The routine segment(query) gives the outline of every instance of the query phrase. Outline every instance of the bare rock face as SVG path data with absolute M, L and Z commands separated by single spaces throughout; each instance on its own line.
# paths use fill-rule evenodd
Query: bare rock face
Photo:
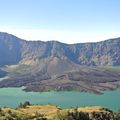
M 0 64 L 1 66 L 11 64 L 15 64 L 23 61 L 23 63 L 26 61 L 34 61 L 34 62 L 38 60 L 39 61 L 42 59 L 48 59 L 53 56 L 55 56 L 61 59 L 67 59 L 71 61 L 76 64 L 90 66 L 110 65 L 120 65 L 120 38 L 112 39 L 100 42 L 94 43 L 66 44 L 55 41 L 41 42 L 43 41 L 26 41 L 9 34 L 5 33 L 0 33 Z

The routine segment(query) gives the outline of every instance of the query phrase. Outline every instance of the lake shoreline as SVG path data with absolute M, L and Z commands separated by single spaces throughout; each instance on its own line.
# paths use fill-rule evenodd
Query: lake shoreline
M 104 94 L 100 95 L 92 94 L 94 93 L 89 93 L 74 91 L 70 92 L 72 91 L 66 92 L 68 91 L 62 92 L 57 92 L 53 91 L 49 92 L 39 92 L 41 93 L 35 92 L 26 92 L 21 89 L 23 88 L 0 88 L 0 99 L 1 97 L 0 107 L 5 107 L 3 106 L 11 107 L 15 107 L 21 102 L 30 101 L 30 103 L 35 104 L 42 104 L 44 105 L 49 103 L 52 104 L 65 108 L 75 107 L 80 106 L 102 106 L 108 108 L 112 110 L 116 110 L 120 108 L 119 104 L 120 98 L 120 89 L 118 89 L 114 91 L 104 91 Z

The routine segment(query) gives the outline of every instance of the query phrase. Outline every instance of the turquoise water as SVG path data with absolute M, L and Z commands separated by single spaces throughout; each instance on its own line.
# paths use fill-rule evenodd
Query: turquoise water
M 0 107 L 5 107 L 3 106 L 12 107 L 16 107 L 18 106 L 20 102 L 29 101 L 33 104 L 52 104 L 57 105 L 64 108 L 76 107 L 85 106 L 103 106 L 108 108 L 114 110 L 120 109 L 120 89 L 113 91 L 105 91 L 103 95 L 98 95 L 90 93 L 78 92 L 74 91 L 70 92 L 53 92 L 55 91 L 49 92 L 44 92 L 40 93 L 32 92 L 25 92 L 20 88 L 0 88 Z

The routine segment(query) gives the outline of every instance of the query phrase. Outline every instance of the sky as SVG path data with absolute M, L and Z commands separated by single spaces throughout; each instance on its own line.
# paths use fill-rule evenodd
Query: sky
M 45 41 L 52 40 L 57 40 L 61 42 L 68 43 L 75 43 L 94 42 L 112 38 L 120 37 L 120 0 L 0 0 L 0 32 L 7 32 L 11 34 L 13 34 L 21 38 L 28 40 L 41 40 Z

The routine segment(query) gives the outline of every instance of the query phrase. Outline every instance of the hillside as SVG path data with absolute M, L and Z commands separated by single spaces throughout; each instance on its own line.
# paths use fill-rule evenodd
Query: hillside
M 120 65 L 120 38 L 110 39 L 108 40 L 95 43 L 86 43 L 70 44 L 66 44 L 55 41 L 50 41 L 46 42 L 40 41 L 26 41 L 19 38 L 17 38 L 17 37 L 7 33 L 0 33 L 0 59 L 0 64 L 1 66 L 10 64 L 23 63 L 25 62 L 26 64 L 39 62 L 42 59 L 47 59 L 52 56 L 53 57 L 57 57 L 62 59 L 69 60 L 76 64 L 83 65 L 91 66 L 110 65 Z
M 100 94 L 102 90 L 112 90 L 120 87 L 120 75 L 119 68 L 117 71 L 113 69 L 108 69 L 108 66 L 114 67 L 120 65 L 120 38 L 112 39 L 95 43 L 89 43 L 67 44 L 61 43 L 57 41 L 49 41 L 45 42 L 41 41 L 29 41 L 23 40 L 17 37 L 7 33 L 0 33 L 0 78 L 0 87 L 18 87 L 25 86 L 25 91 L 46 91 L 55 90 L 59 91 L 64 90 L 76 90 L 96 93 Z
M 119 115 L 120 113 L 116 113 L 108 109 L 97 106 L 93 107 L 83 107 L 79 108 L 63 109 L 56 106 L 48 105 L 43 105 L 45 106 L 39 105 L 25 105 L 24 107 L 20 106 L 20 107 L 15 109 L 11 108 L 1 108 L 0 111 L 0 120 L 29 120 L 27 119 L 32 120 L 118 120 L 120 119 Z

